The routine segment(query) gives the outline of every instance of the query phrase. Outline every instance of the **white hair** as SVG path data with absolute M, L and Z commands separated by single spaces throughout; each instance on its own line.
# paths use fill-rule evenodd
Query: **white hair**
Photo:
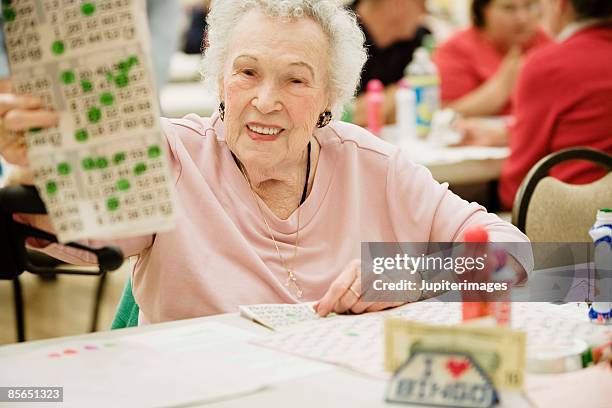
M 333 114 L 339 117 L 344 105 L 352 100 L 359 82 L 362 68 L 367 58 L 367 54 L 364 44 L 365 38 L 357 23 L 354 13 L 343 7 L 339 0 L 215 0 L 207 17 L 207 46 L 204 51 L 201 71 L 206 87 L 216 95 L 228 50 L 228 41 L 234 28 L 242 16 L 254 8 L 269 16 L 290 19 L 311 18 L 319 24 L 329 41 L 331 53 L 329 64 L 330 79 L 329 86 L 329 95 L 334 98 Z

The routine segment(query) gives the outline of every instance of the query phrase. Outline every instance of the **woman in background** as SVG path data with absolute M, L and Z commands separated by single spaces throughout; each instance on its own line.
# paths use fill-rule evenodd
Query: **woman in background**
M 540 19 L 539 0 L 474 0 L 472 6 L 473 26 L 456 34 L 440 47 L 434 55 L 434 60 L 438 67 L 441 80 L 441 98 L 443 106 L 452 108 L 464 116 L 479 116 L 508 115 L 512 113 L 510 99 L 523 56 L 526 52 L 550 42 L 548 36 L 538 27 Z

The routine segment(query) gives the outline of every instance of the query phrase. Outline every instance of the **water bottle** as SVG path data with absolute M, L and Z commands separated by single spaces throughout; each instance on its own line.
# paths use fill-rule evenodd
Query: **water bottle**
M 383 94 L 384 87 L 381 81 L 377 79 L 373 79 L 368 82 L 366 89 L 367 119 L 367 127 L 369 131 L 376 135 L 379 135 L 383 124 L 382 122 L 383 116 L 382 112 L 384 101 L 384 92 Z
M 595 225 L 589 230 L 589 234 L 594 242 L 594 261 L 596 273 L 594 302 L 590 306 L 588 314 L 591 321 L 600 324 L 612 324 L 612 209 L 605 209 L 598 210 Z
M 398 132 L 397 132 L 400 138 L 409 138 L 413 139 L 417 138 L 416 98 L 415 92 L 411 87 L 409 83 L 406 79 L 401 79 L 398 83 L 398 88 L 395 95 L 396 101 L 396 120 Z
M 439 109 L 440 103 L 439 78 L 437 69 L 430 57 L 429 53 L 426 48 L 421 47 L 416 50 L 412 61 L 406 68 L 405 72 L 408 81 L 415 93 L 416 97 L 416 106 L 417 128 L 419 136 L 426 137 L 430 130 L 433 114 Z

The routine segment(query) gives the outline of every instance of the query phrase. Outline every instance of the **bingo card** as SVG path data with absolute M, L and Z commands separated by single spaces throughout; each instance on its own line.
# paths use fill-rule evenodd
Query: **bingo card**
M 46 129 L 31 129 L 25 133 L 29 159 L 37 186 L 61 242 L 86 238 L 110 238 L 150 233 L 172 227 L 175 208 L 165 141 L 159 121 L 159 110 L 150 61 L 150 49 L 144 0 L 2 0 L 2 6 L 7 52 L 10 64 L 13 90 L 17 93 L 35 95 L 41 98 L 45 106 L 52 108 L 60 114 L 59 127 Z

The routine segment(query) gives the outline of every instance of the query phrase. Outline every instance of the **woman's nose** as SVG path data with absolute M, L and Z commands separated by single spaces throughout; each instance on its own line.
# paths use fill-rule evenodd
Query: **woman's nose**
M 252 101 L 252 105 L 258 109 L 261 113 L 265 114 L 281 110 L 282 106 L 279 97 L 278 91 L 273 84 L 262 84 L 258 89 L 255 97 Z

